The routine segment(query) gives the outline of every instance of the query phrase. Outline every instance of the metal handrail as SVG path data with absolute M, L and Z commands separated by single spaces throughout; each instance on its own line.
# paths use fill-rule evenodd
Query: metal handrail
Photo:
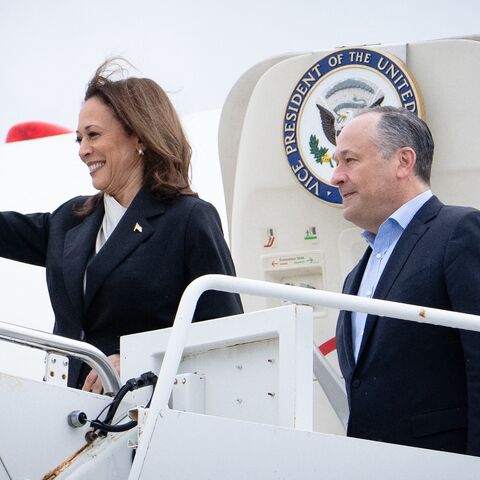
M 186 289 L 180 301 L 167 348 L 165 353 L 148 415 L 139 442 L 136 457 L 128 480 L 138 479 L 142 469 L 142 463 L 148 448 L 155 426 L 158 414 L 167 407 L 186 341 L 188 328 L 192 321 L 194 312 L 199 298 L 206 291 L 213 290 L 288 300 L 298 304 L 320 305 L 341 310 L 352 311 L 424 323 L 470 330 L 480 331 L 480 316 L 449 311 L 351 295 L 247 279 L 222 275 L 205 275 L 194 280 Z
M 3 322 L 0 322 L 0 339 L 13 343 L 16 343 L 45 351 L 73 357 L 82 360 L 97 372 L 102 382 L 103 388 L 106 394 L 116 393 L 120 387 L 120 381 L 117 372 L 104 354 L 94 346 L 84 342 L 40 331 Z

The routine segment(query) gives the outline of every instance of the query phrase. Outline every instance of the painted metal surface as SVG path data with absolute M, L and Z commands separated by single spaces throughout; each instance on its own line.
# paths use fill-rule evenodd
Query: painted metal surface
M 444 480 L 477 480 L 480 467 L 480 458 L 318 433 L 298 431 L 281 427 L 175 411 L 161 410 L 155 420 L 156 426 L 150 447 L 150 453 L 145 460 L 140 480 L 159 478 L 182 480 L 206 480 L 219 479 L 240 480 L 251 479 L 274 480 L 317 480 L 323 478 L 331 480 L 344 480 L 353 478 L 357 480 L 423 480 L 427 479 Z
M 105 355 L 97 348 L 85 342 L 79 341 L 56 335 L 15 325 L 8 323 L 0 322 L 0 339 L 7 341 L 32 347 L 48 352 L 58 353 L 60 355 L 69 355 L 84 361 L 91 367 L 97 371 L 102 381 L 105 392 L 111 392 L 115 393 L 120 388 L 119 378 L 117 373 Z

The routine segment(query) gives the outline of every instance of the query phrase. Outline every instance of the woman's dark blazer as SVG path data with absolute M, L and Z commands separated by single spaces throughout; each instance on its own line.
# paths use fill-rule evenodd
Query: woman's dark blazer
M 52 213 L 41 213 L 26 215 L 13 212 L 0 213 L 0 256 L 27 263 L 46 267 L 47 286 L 55 316 L 54 333 L 93 344 L 108 355 L 119 351 L 119 336 L 171 326 L 183 291 L 190 282 L 201 275 L 212 273 L 235 275 L 234 265 L 224 239 L 218 214 L 212 205 L 196 197 L 182 196 L 171 202 L 157 200 L 145 186 L 140 191 L 101 250 L 95 255 L 93 250 L 104 213 L 102 201 L 91 214 L 83 218 L 74 211 L 88 197 L 77 197 L 65 203 Z M 200 299 L 195 315 L 196 321 L 242 313 L 241 301 L 237 295 L 209 291 Z M 73 385 L 84 379 L 85 371 L 79 376 L 77 364 L 70 372 L 69 384 Z M 86 271 L 86 284 L 84 293 L 84 278 Z

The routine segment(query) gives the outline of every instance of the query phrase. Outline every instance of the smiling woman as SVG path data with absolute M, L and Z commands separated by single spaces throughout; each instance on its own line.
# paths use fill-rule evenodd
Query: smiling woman
M 119 370 L 119 340 L 122 335 L 171 326 L 179 300 L 186 286 L 197 277 L 209 273 L 235 274 L 234 266 L 223 236 L 219 217 L 214 207 L 201 199 L 192 191 L 188 177 L 191 153 L 177 115 L 164 91 L 154 81 L 143 78 L 126 78 L 114 81 L 107 69 L 115 68 L 114 62 L 106 62 L 97 71 L 89 84 L 80 113 L 77 134 L 80 158 L 87 166 L 98 194 L 69 200 L 52 213 L 25 215 L 13 212 L 0 213 L 0 256 L 45 267 L 47 272 L 47 284 L 55 317 L 54 333 L 89 342 L 109 356 L 113 365 Z M 195 321 L 242 313 L 239 296 L 211 291 L 198 304 Z M 103 389 L 95 372 L 71 360 L 68 385 L 99 393 Z
M 80 145 L 79 156 L 88 167 L 94 188 L 115 197 L 118 202 L 125 207 L 129 206 L 134 197 L 141 187 L 143 182 L 143 165 L 144 147 L 138 137 L 127 133 L 120 121 L 116 119 L 112 111 L 103 101 L 96 97 L 91 97 L 85 103 L 80 113 L 77 134 L 77 140 Z

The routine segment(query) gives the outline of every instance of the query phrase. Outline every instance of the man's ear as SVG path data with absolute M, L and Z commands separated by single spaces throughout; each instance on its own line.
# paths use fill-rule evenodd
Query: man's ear
M 402 147 L 397 151 L 398 159 L 397 174 L 398 178 L 405 178 L 413 176 L 416 163 L 416 152 L 410 147 Z

